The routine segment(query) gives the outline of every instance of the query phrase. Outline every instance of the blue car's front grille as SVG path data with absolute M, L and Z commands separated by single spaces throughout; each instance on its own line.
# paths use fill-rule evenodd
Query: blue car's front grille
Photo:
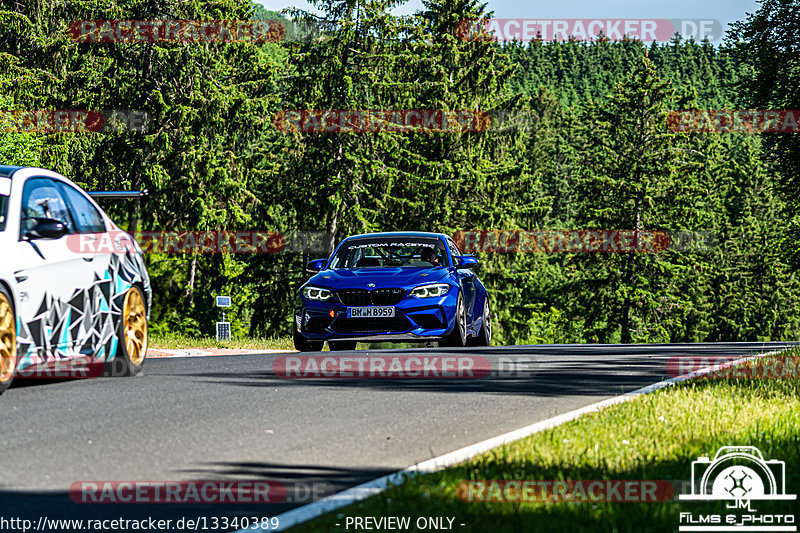
M 366 289 L 342 289 L 336 292 L 341 303 L 347 306 L 360 306 L 377 305 L 382 306 L 395 305 L 401 302 L 406 293 L 406 289 L 396 288 L 383 288 L 370 291 Z
M 351 306 L 366 306 L 371 304 L 371 296 L 368 290 L 364 289 L 343 289 L 336 292 L 339 299 L 344 305 Z
M 377 318 L 340 318 L 334 321 L 332 328 L 335 332 L 345 334 L 385 333 L 401 333 L 407 331 L 410 326 L 408 320 L 402 316 L 397 317 Z
M 371 292 L 372 301 L 373 305 L 396 305 L 403 299 L 406 293 L 405 289 L 395 288 L 390 288 L 386 289 L 376 289 Z

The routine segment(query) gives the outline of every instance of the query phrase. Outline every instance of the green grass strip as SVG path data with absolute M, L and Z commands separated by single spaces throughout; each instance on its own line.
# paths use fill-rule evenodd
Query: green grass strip
M 298 526 L 292 531 L 307 532 L 354 531 L 345 529 L 346 517 L 410 516 L 412 526 L 417 517 L 454 517 L 454 531 L 518 532 L 527 531 L 556 531 L 561 533 L 585 531 L 678 531 L 680 512 L 725 514 L 724 504 L 716 502 L 671 501 L 660 503 L 620 503 L 466 502 L 458 497 L 459 483 L 469 480 L 689 480 L 692 462 L 700 456 L 712 456 L 721 446 L 757 446 L 767 459 L 786 461 L 786 493 L 800 494 L 800 390 L 796 373 L 783 379 L 699 379 L 657 391 L 495 449 L 459 465 L 431 474 L 409 477 L 403 483 L 380 494 Z M 752 502 L 758 513 L 800 514 L 798 501 L 782 502 Z M 800 351 L 793 351 L 792 358 L 800 357 Z
M 290 337 L 270 338 L 236 338 L 226 341 L 218 341 L 212 337 L 195 338 L 176 334 L 151 335 L 149 339 L 149 348 L 156 349 L 190 349 L 194 348 L 203 349 L 241 349 L 264 350 L 294 350 L 293 342 Z

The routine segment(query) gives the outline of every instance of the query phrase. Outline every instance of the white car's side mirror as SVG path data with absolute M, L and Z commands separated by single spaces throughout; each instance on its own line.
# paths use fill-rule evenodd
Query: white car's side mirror
M 24 237 L 26 240 L 47 239 L 58 239 L 69 232 L 65 223 L 55 219 L 39 218 L 35 218 L 35 223 L 33 227 L 25 233 Z

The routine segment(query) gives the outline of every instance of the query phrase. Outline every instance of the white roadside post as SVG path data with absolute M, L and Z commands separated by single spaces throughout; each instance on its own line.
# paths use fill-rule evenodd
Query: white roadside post
M 231 334 L 230 322 L 225 321 L 225 308 L 231 307 L 231 296 L 216 296 L 216 306 L 222 309 L 222 322 L 216 322 L 216 341 L 225 340 L 230 340 Z

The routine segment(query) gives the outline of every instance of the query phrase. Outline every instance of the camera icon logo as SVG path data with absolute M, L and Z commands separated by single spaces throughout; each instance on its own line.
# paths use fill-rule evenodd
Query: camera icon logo
M 795 500 L 797 495 L 785 493 L 785 462 L 777 460 L 766 461 L 758 448 L 751 446 L 726 446 L 719 449 L 712 460 L 707 457 L 700 457 L 692 463 L 691 482 L 691 493 L 679 495 L 679 500 Z

